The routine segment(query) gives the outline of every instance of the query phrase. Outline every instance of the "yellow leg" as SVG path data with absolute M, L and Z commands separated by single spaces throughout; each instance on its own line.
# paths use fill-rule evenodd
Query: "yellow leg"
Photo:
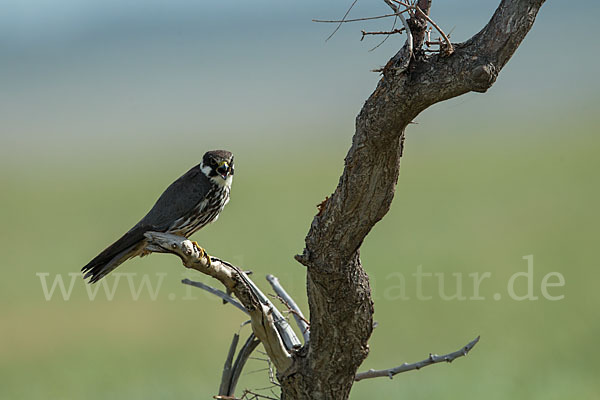
M 212 264 L 212 261 L 208 253 L 195 241 L 192 242 L 192 243 L 200 253 L 200 257 L 204 257 L 206 258 L 209 265 Z

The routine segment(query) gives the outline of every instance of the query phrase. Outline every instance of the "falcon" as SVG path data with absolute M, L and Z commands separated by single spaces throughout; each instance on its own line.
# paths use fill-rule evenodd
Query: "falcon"
M 224 206 L 229 202 L 230 192 L 234 171 L 233 155 L 229 151 L 221 150 L 205 152 L 201 163 L 195 166 L 169 186 L 162 194 L 148 213 L 132 228 L 113 244 L 108 247 L 82 268 L 84 279 L 89 278 L 89 283 L 95 283 L 128 259 L 147 254 L 145 249 L 148 244 L 144 235 L 148 231 L 163 232 L 188 237 L 203 227 L 217 219 Z

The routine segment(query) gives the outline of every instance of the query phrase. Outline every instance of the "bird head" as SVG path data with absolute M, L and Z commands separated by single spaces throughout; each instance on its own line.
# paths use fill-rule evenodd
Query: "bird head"
M 234 173 L 233 153 L 223 150 L 213 150 L 205 153 L 201 165 L 201 170 L 211 181 L 221 186 L 226 185 L 231 185 L 232 178 Z

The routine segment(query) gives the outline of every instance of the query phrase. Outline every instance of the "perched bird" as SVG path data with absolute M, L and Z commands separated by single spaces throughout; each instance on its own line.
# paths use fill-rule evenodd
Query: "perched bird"
M 90 278 L 89 283 L 95 283 L 125 261 L 138 255 L 143 256 L 147 245 L 144 233 L 150 231 L 165 232 L 188 237 L 206 225 L 216 220 L 229 200 L 234 171 L 233 154 L 224 150 L 215 150 L 206 152 L 200 164 L 194 167 L 170 185 L 162 194 L 149 212 L 131 229 L 82 268 L 84 279 Z

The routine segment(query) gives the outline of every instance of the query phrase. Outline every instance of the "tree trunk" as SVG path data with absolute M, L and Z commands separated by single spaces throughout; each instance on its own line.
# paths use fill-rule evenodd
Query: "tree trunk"
M 483 30 L 464 43 L 454 45 L 452 54 L 426 55 L 420 48 L 424 37 L 422 21 L 412 21 L 409 25 L 413 34 L 413 56 L 406 59 L 407 45 L 387 63 L 376 89 L 366 102 L 356 120 L 356 129 L 351 147 L 345 159 L 345 168 L 335 191 L 314 219 L 307 237 L 304 253 L 295 258 L 307 267 L 307 288 L 310 311 L 310 341 L 308 346 L 295 355 L 293 368 L 280 376 L 283 399 L 344 399 L 348 398 L 358 368 L 369 353 L 368 341 L 372 331 L 373 304 L 368 276 L 361 265 L 359 249 L 364 239 L 373 227 L 388 211 L 395 192 L 403 149 L 405 128 L 420 112 L 433 104 L 469 92 L 485 92 L 494 83 L 499 72 L 508 61 L 533 25 L 536 15 L 545 0 L 503 0 L 490 21 Z M 428 13 L 430 1 L 419 1 L 424 12 Z

